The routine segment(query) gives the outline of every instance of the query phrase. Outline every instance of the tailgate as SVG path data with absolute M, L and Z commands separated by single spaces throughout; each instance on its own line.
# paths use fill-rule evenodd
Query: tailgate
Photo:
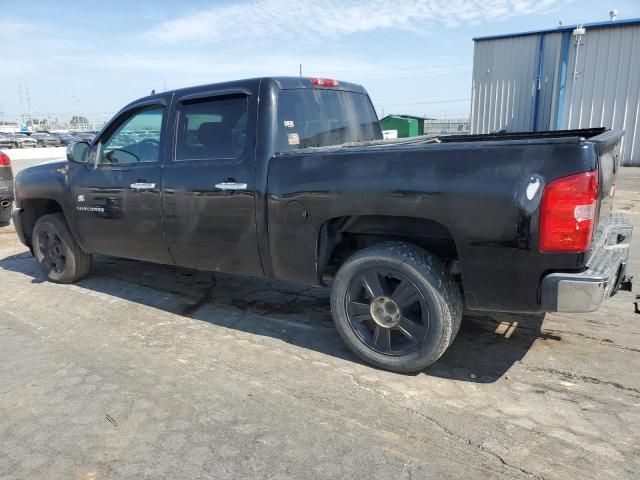
M 591 142 L 595 145 L 598 158 L 599 182 L 599 207 L 596 228 L 592 244 L 595 248 L 602 240 L 602 236 L 607 229 L 612 208 L 613 201 L 613 197 L 617 175 L 620 168 L 620 143 L 625 131 L 619 130 L 610 130 L 591 138 L 587 142 Z

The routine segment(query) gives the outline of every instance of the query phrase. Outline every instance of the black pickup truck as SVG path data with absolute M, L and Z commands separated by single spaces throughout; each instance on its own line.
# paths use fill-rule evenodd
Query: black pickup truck
M 93 253 L 216 271 L 267 277 L 313 285 L 332 285 L 331 310 L 339 333 L 355 354 L 380 367 L 400 372 L 417 371 L 436 361 L 453 341 L 461 322 L 463 310 L 530 312 L 579 312 L 595 310 L 624 283 L 631 228 L 624 216 L 612 212 L 622 133 L 605 129 L 383 140 L 377 118 L 365 89 L 355 84 L 315 78 L 260 78 L 175 90 L 145 97 L 123 108 L 90 143 L 76 143 L 67 160 L 28 168 L 17 174 L 14 221 L 21 240 L 30 248 L 48 278 L 53 282 L 72 283 L 89 273 Z

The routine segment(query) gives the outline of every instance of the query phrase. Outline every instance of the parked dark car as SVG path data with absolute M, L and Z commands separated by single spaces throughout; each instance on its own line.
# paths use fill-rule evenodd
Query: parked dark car
M 61 142 L 57 137 L 52 135 L 48 133 L 43 133 L 39 132 L 37 133 L 33 133 L 31 136 L 32 139 L 36 140 L 38 147 L 57 147 L 61 146 Z
M 4 148 L 9 149 L 14 147 L 15 146 L 14 142 L 10 136 L 9 134 L 4 133 L 0 133 L 0 149 Z
M 82 140 L 80 138 L 68 133 L 56 133 L 52 135 L 54 135 L 58 138 L 61 144 L 62 145 L 67 146 Z
M 78 132 L 74 133 L 74 136 L 85 142 L 92 142 L 95 137 L 95 133 L 85 132 Z
M 8 224 L 11 218 L 11 206 L 14 199 L 13 172 L 12 171 L 10 158 L 5 152 L 0 152 L 0 226 Z
M 14 133 L 9 136 L 13 142 L 15 148 L 20 148 L 37 147 L 37 140 L 23 133 Z
M 14 221 L 20 239 L 31 249 L 48 280 L 71 284 L 89 273 L 93 253 L 208 270 L 274 278 L 311 285 L 331 285 L 331 310 L 336 327 L 347 345 L 363 359 L 382 368 L 402 372 L 421 370 L 441 357 L 458 332 L 464 308 L 477 311 L 580 312 L 595 310 L 625 283 L 631 227 L 624 215 L 612 214 L 612 199 L 619 167 L 622 132 L 601 129 L 383 140 L 378 120 L 366 91 L 358 85 L 326 79 L 290 78 L 262 78 L 182 89 L 141 98 L 122 109 L 91 143 L 75 143 L 67 160 L 23 169 L 17 176 Z

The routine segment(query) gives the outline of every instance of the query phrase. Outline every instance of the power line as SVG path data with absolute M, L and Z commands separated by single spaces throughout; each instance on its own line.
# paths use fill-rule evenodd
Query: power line
M 391 103 L 379 104 L 377 103 L 373 105 L 377 107 L 400 106 L 423 105 L 438 104 L 467 102 L 471 100 L 470 98 L 466 98 L 462 99 L 456 99 L 436 101 L 426 101 L 403 103 Z
M 366 81 L 375 80 L 395 79 L 410 78 L 424 78 L 444 76 L 451 76 L 463 73 L 466 73 L 462 71 L 442 71 L 444 72 L 419 73 L 413 73 L 403 72 L 383 74 L 373 75 L 368 75 L 362 79 Z M 323 75 L 317 72 L 313 72 L 314 75 Z M 330 72 L 331 76 L 332 74 L 337 72 Z M 357 78 L 356 74 L 353 76 Z
M 467 62 L 462 63 L 432 64 L 421 66 L 417 66 L 411 65 L 407 66 L 395 65 L 391 65 L 387 68 L 393 68 L 394 70 L 409 71 L 428 71 L 437 68 L 463 66 L 471 66 L 474 64 Z M 363 73 L 384 71 L 382 68 L 375 67 L 364 69 L 340 69 L 326 68 L 327 71 L 339 73 Z

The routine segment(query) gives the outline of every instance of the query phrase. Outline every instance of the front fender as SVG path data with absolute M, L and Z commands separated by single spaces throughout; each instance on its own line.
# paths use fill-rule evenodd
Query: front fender
M 65 160 L 55 160 L 24 169 L 18 173 L 15 179 L 15 195 L 16 209 L 22 211 L 23 228 L 28 228 L 26 216 L 34 213 L 29 211 L 29 206 L 34 205 L 40 201 L 47 202 L 55 202 L 59 207 L 75 240 L 84 249 L 75 226 L 74 205 L 72 197 L 71 172 L 72 168 L 87 168 L 83 165 L 71 164 Z M 29 223 L 34 223 L 37 218 L 33 218 Z M 39 211 L 38 216 L 43 213 Z

